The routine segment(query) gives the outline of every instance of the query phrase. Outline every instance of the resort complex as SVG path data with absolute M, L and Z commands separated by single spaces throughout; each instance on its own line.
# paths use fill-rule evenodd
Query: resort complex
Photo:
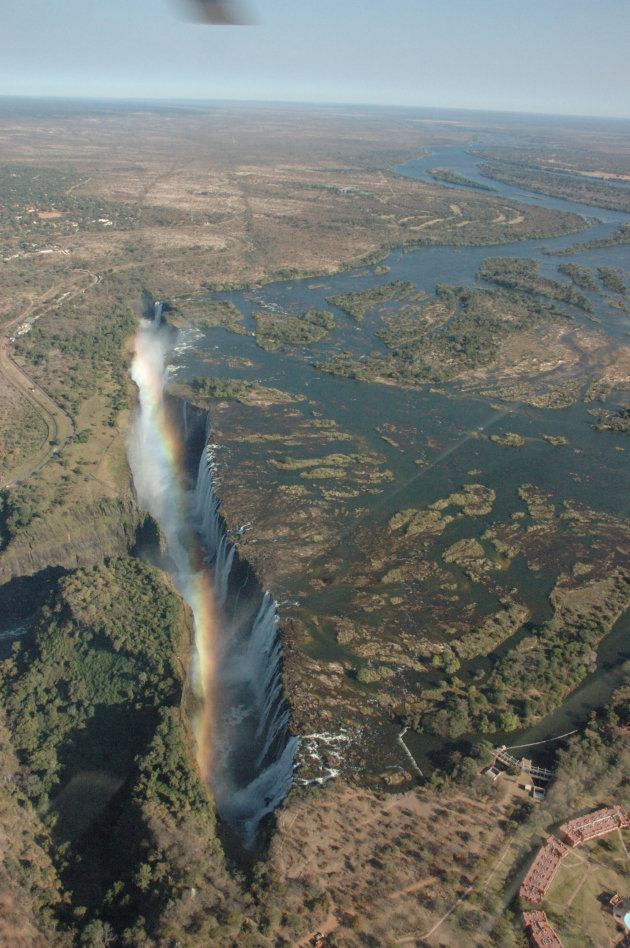
M 604 808 L 561 825 L 556 836 L 551 834 L 538 852 L 519 890 L 520 898 L 540 907 L 550 888 L 561 862 L 570 851 L 581 844 L 618 830 L 630 828 L 630 816 L 622 807 Z M 554 948 L 563 944 L 550 924 L 544 911 L 523 911 L 523 922 L 532 945 L 538 948 Z M 610 911 L 624 928 L 624 934 L 630 933 L 630 914 L 622 909 L 626 901 L 616 893 L 609 901 Z

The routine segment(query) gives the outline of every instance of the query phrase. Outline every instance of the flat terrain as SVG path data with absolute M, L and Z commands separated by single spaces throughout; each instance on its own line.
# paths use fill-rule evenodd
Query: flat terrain
M 629 866 L 630 859 L 623 831 L 618 831 L 604 839 L 578 847 L 563 860 L 545 902 L 548 916 L 556 918 L 554 927 L 564 946 L 572 948 L 585 944 L 585 931 L 588 932 L 586 944 L 608 948 L 618 944 L 622 933 L 622 926 L 615 921 L 605 901 L 605 895 L 625 892 L 628 884 Z
M 2 417 L 3 481 L 16 483 L 51 459 L 79 421 L 93 442 L 75 441 L 60 465 L 81 474 L 70 483 L 69 472 L 47 464 L 30 505 L 39 516 L 47 508 L 47 497 L 68 497 L 81 504 L 111 497 L 109 469 L 117 480 L 124 451 L 125 421 L 119 410 L 130 397 L 121 395 L 121 370 L 103 349 L 100 364 L 85 372 L 85 345 L 106 333 L 108 300 L 141 311 L 143 288 L 158 298 L 199 294 L 200 290 L 265 281 L 285 274 L 334 272 L 402 243 L 429 242 L 485 243 L 581 229 L 576 216 L 504 207 L 504 203 L 465 197 L 455 213 L 441 187 L 413 182 L 395 173 L 394 166 L 433 144 L 467 142 L 470 132 L 458 125 L 435 129 L 408 123 L 381 111 L 269 109 L 202 107 L 188 109 L 94 106 L 84 111 L 61 103 L 45 109 L 34 103 L 19 111 L 9 104 L 0 118 L 1 168 L 0 256 L 6 293 L 0 303 L 0 328 L 7 342 L 27 318 L 35 320 L 20 345 L 3 348 L 0 365 L 0 400 L 8 406 Z M 67 336 L 76 341 L 78 331 L 84 340 L 83 350 L 63 342 Z M 21 397 L 20 424 L 14 410 Z

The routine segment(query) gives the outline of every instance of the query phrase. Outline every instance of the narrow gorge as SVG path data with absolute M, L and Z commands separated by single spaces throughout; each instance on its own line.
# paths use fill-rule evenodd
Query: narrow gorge
M 248 564 L 241 560 L 227 533 L 215 488 L 216 476 L 209 418 L 203 413 L 164 395 L 167 378 L 166 357 L 175 342 L 176 332 L 163 321 L 159 302 L 152 320 L 144 319 L 137 335 L 131 374 L 139 390 L 139 403 L 129 443 L 129 459 L 139 503 L 159 523 L 166 542 L 170 575 L 194 614 L 195 646 L 191 682 L 200 709 L 194 719 L 199 767 L 214 795 L 219 815 L 237 833 L 247 847 L 253 845 L 261 819 L 279 804 L 291 786 L 297 739 L 289 730 L 289 708 L 283 693 L 281 673 L 281 651 L 276 604 L 271 594 L 263 590 Z M 193 474 L 194 458 L 199 464 Z

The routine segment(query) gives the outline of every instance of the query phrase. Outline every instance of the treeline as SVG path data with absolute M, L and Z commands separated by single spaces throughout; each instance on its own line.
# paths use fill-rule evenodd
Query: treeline
M 409 281 L 395 281 L 386 284 L 362 291 L 326 297 L 326 301 L 336 306 L 359 322 L 363 320 L 367 311 L 382 303 L 390 300 L 395 297 L 400 300 L 417 288 Z
M 529 293 L 499 290 L 485 292 L 457 286 L 437 285 L 436 290 L 438 300 L 418 307 L 399 310 L 378 333 L 391 351 L 386 357 L 374 352 L 360 360 L 347 352 L 335 355 L 331 360 L 316 363 L 316 367 L 331 374 L 368 381 L 393 380 L 405 385 L 442 384 L 452 380 L 465 371 L 490 364 L 497 358 L 499 347 L 510 335 L 530 329 L 563 315 L 547 303 L 539 302 Z
M 41 918 L 55 923 L 60 943 L 85 946 L 154 944 L 156 935 L 187 945 L 199 944 L 198 938 L 217 945 L 233 945 L 245 905 L 238 885 L 229 878 L 215 833 L 214 806 L 195 764 L 192 737 L 181 708 L 191 629 L 189 615 L 180 597 L 157 569 L 127 556 L 63 576 L 34 621 L 32 631 L 2 664 L 0 688 L 12 744 L 21 765 L 21 792 L 46 815 L 48 842 L 43 832 L 41 842 L 52 858 L 49 881 L 41 888 L 37 908 Z M 202 887 L 204 896 L 191 906 L 190 892 Z M 28 885 L 34 869 L 27 869 Z
M 440 167 L 432 169 L 426 169 L 424 172 L 435 180 L 464 187 L 490 192 L 496 191 L 489 186 L 475 181 L 452 169 Z
M 597 418 L 592 427 L 599 431 L 607 430 L 615 433 L 630 434 L 630 408 L 626 407 L 620 407 L 617 411 L 603 410 L 590 412 Z
M 335 320 L 331 312 L 310 309 L 300 317 L 283 314 L 281 315 L 262 310 L 252 313 L 256 323 L 255 337 L 257 345 L 268 351 L 277 351 L 286 346 L 295 346 L 312 344 L 321 340 L 334 328 Z
M 130 230 L 134 228 L 139 218 L 139 205 L 134 201 L 120 202 L 107 200 L 83 190 L 82 185 L 89 185 L 90 175 L 77 173 L 52 166 L 7 163 L 0 166 L 0 220 L 6 233 L 31 232 L 34 226 L 43 230 L 60 229 L 67 233 L 83 230 L 104 229 L 106 220 L 118 229 Z M 37 211 L 58 212 L 62 215 L 54 219 L 39 218 Z
M 623 279 L 623 271 L 614 269 L 607 267 L 599 267 L 597 271 L 600 280 L 606 289 L 621 296 L 628 297 L 628 290 Z
M 574 284 L 582 289 L 597 291 L 598 287 L 592 276 L 592 272 L 590 268 L 573 264 L 563 264 L 558 267 L 558 271 L 564 275 L 568 276 Z
M 541 276 L 538 272 L 538 266 L 537 261 L 527 258 L 488 258 L 481 263 L 478 274 L 479 278 L 514 291 L 543 296 L 549 299 L 571 304 L 588 313 L 593 312 L 593 306 L 588 298 L 570 286 Z
M 544 253 L 548 255 L 564 256 L 585 250 L 598 249 L 603 249 L 630 243 L 630 223 L 623 223 L 618 226 L 610 237 L 593 239 L 594 240 L 576 244 L 562 250 L 545 250 Z
M 507 732 L 531 725 L 560 706 L 568 694 L 576 688 L 596 662 L 598 645 L 617 619 L 630 605 L 630 577 L 619 571 L 599 584 L 598 596 L 595 588 L 582 598 L 579 590 L 556 592 L 552 595 L 554 618 L 529 632 L 506 656 L 495 659 L 489 673 L 477 682 L 465 686 L 457 675 L 461 664 L 453 654 L 445 654 L 441 660 L 447 675 L 436 688 L 422 693 L 420 703 L 424 709 L 405 722 L 417 729 L 455 739 L 472 732 L 481 733 Z
M 630 191 L 624 188 L 593 180 L 580 175 L 563 172 L 548 172 L 530 169 L 523 166 L 503 164 L 481 164 L 480 173 L 489 178 L 515 187 L 572 201 L 620 211 L 630 211 Z
M 569 277 L 575 285 L 583 289 L 600 292 L 600 290 L 592 275 L 590 268 L 571 264 L 563 264 L 558 267 L 559 272 Z M 604 288 L 623 297 L 628 297 L 628 289 L 625 284 L 622 270 L 603 266 L 597 268 L 597 276 Z

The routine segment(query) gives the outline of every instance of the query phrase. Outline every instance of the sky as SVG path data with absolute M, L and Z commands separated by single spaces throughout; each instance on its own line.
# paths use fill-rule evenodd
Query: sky
M 131 98 L 329 102 L 482 109 L 630 118 L 630 0 L 431 0 L 243 0 L 255 24 L 244 26 L 208 26 L 184 21 L 176 0 L 31 0 L 6 6 L 0 36 L 0 94 Z

